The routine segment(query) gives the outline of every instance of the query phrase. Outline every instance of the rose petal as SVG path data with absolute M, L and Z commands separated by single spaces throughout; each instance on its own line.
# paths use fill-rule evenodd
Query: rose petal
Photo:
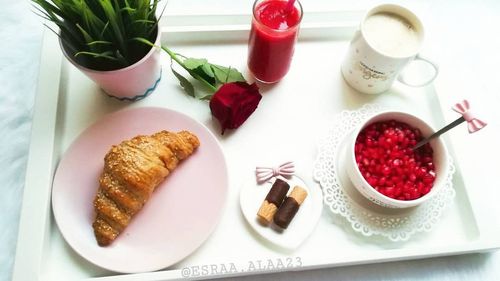
M 221 86 L 218 91 L 214 94 L 210 101 L 210 108 L 213 116 L 219 121 L 222 130 L 221 134 L 224 134 L 225 129 L 235 129 L 242 125 L 255 110 L 257 107 L 262 97 L 256 84 L 249 84 L 245 82 L 233 82 L 231 83 L 227 83 Z

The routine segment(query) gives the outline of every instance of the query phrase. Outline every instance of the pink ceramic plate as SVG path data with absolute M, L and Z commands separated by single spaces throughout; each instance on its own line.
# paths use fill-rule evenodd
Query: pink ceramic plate
M 52 205 L 56 221 L 62 234 L 71 247 L 83 257 L 96 265 L 113 271 L 126 273 L 152 271 L 167 267 L 181 260 L 197 249 L 208 237 L 216 225 L 222 212 L 228 187 L 227 169 L 223 153 L 219 144 L 211 132 L 202 125 L 185 115 L 166 109 L 149 107 L 124 110 L 106 116 L 84 131 L 70 147 L 61 160 L 55 175 L 52 194 Z M 93 199 L 98 187 L 98 178 L 102 170 L 104 156 L 111 146 L 139 134 L 150 134 L 162 130 L 176 131 L 189 130 L 199 137 L 201 144 L 197 151 L 178 166 L 156 190 L 152 197 L 121 235 L 109 247 L 98 247 L 91 226 L 94 218 Z

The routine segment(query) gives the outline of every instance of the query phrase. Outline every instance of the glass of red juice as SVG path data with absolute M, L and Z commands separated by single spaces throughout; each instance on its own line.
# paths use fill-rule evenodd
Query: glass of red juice
M 248 46 L 248 67 L 258 81 L 266 83 L 274 83 L 279 81 L 285 76 L 289 69 L 298 35 L 300 23 L 303 15 L 302 7 L 299 1 L 273 0 L 256 0 L 253 6 L 253 17 Z

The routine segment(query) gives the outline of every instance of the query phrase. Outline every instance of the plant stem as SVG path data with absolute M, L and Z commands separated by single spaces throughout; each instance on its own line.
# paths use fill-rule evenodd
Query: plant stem
M 192 77 L 201 82 L 207 87 L 214 92 L 216 92 L 217 88 L 203 78 L 186 67 L 185 66 L 181 59 L 179 59 L 178 55 L 165 46 L 161 46 L 161 47 L 174 61 L 188 72 Z

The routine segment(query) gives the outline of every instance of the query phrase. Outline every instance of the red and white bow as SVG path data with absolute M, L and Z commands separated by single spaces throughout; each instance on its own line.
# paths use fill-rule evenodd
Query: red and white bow
M 295 167 L 293 162 L 289 160 L 289 162 L 284 163 L 277 167 L 256 167 L 256 172 L 257 182 L 261 183 L 269 180 L 274 177 L 280 176 L 287 177 L 292 176 L 295 172 Z
M 456 104 L 451 108 L 455 111 L 461 114 L 467 122 L 468 124 L 468 129 L 469 133 L 473 133 L 481 129 L 487 125 L 487 123 L 476 118 L 471 111 L 470 108 L 469 102 L 467 100 L 463 100 L 463 101 Z

